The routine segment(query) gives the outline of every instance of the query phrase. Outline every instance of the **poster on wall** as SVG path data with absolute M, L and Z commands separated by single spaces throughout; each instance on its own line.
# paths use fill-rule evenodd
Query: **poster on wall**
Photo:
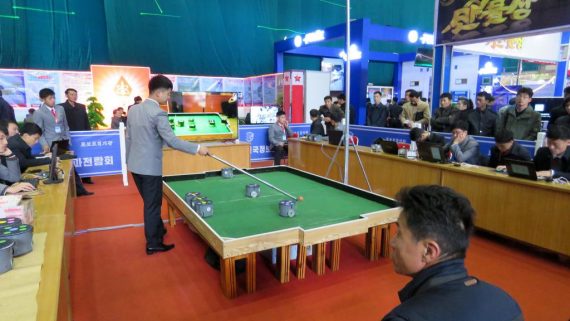
M 55 101 L 58 103 L 66 100 L 65 93 L 65 89 L 72 88 L 76 90 L 78 94 L 78 102 L 83 104 L 87 104 L 87 98 L 94 96 L 93 85 L 93 80 L 91 72 L 78 72 L 64 71 L 60 73 L 60 91 L 59 96 L 63 100 L 59 101 Z
M 331 76 L 330 91 L 344 91 L 344 59 L 328 58 L 323 58 L 321 62 L 321 71 L 326 72 L 330 72 Z
M 263 92 L 263 105 L 275 105 L 276 103 L 276 79 L 275 75 L 270 75 L 268 76 L 263 76 L 262 80 Z
M 262 105 L 263 103 L 263 88 L 262 77 L 254 77 L 249 79 L 251 79 L 251 85 L 252 105 Z
M 552 0 L 524 0 L 482 1 L 438 0 L 438 7 L 437 34 L 436 38 L 437 44 L 443 44 L 464 41 L 470 41 L 485 38 L 537 31 L 550 28 L 556 28 L 570 25 L 568 14 L 570 10 L 570 1 Z
M 61 92 L 59 84 L 59 79 L 60 73 L 57 71 L 31 70 L 24 70 L 24 76 L 25 86 L 27 105 L 30 107 L 38 107 L 42 105 L 39 95 L 39 91 L 44 88 L 52 89 L 55 93 L 55 98 L 56 102 L 60 102 L 66 96 L 61 96 Z
M 148 84 L 150 77 L 150 68 L 146 67 L 112 66 L 104 65 L 91 65 L 91 70 L 93 78 L 93 89 L 95 95 L 104 107 L 103 113 L 105 117 L 106 124 L 110 125 L 110 121 L 113 109 L 120 107 L 126 107 L 131 104 L 136 96 L 148 97 Z
M 0 90 L 2 91 L 3 97 L 11 106 L 16 107 L 27 107 L 26 100 L 26 96 L 24 79 L 24 75 L 22 70 L 0 70 Z
M 236 92 L 243 93 L 244 89 L 244 83 L 243 79 L 237 78 L 223 78 L 223 91 L 226 92 Z
M 200 91 L 209 92 L 221 92 L 223 91 L 222 78 L 218 78 L 200 77 Z
M 200 77 L 199 77 L 178 76 L 176 80 L 177 80 L 177 91 L 182 92 L 199 92 L 200 90 Z
M 251 79 L 249 78 L 244 80 L 243 103 L 246 106 L 251 106 L 252 104 L 251 85 Z

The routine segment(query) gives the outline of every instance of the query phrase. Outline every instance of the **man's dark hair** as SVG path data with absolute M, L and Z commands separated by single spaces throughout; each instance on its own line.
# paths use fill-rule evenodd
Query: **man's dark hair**
M 452 100 L 452 95 L 449 93 L 443 93 L 440 95 L 440 99 L 447 98 L 450 100 Z
M 474 109 L 474 105 L 472 100 L 465 97 L 461 97 L 457 100 L 460 101 L 462 101 L 466 106 L 467 104 L 467 110 L 472 110 Z
M 483 97 L 486 101 L 490 101 L 492 98 L 492 96 L 488 93 L 484 91 L 483 91 L 476 93 L 476 97 Z
M 332 100 L 332 97 L 330 96 L 325 96 L 324 99 L 324 101 L 329 100 L 333 101 Z
M 415 90 L 412 89 L 406 90 L 405 94 L 406 93 L 408 93 L 409 97 L 412 98 L 418 98 L 420 97 L 419 93 Z
M 564 97 L 570 96 L 570 86 L 566 86 L 568 87 L 565 87 L 563 93 Z
M 341 99 L 346 101 L 346 95 L 343 93 L 342 93 L 337 96 L 337 100 Z
M 55 96 L 55 92 L 52 89 L 48 88 L 44 88 L 39 91 L 39 95 L 40 99 L 44 99 L 50 96 Z
M 7 127 L 4 125 L 0 124 L 0 132 L 4 133 L 5 136 L 8 136 L 9 135 Z
M 286 114 L 283 110 L 279 110 L 276 114 L 276 117 L 279 117 Z
M 70 93 L 68 92 L 76 92 L 77 94 L 77 90 L 73 88 L 69 88 L 65 90 L 65 93 L 66 95 Z
M 499 144 L 502 144 L 510 142 L 514 140 L 514 135 L 512 131 L 508 129 L 504 129 L 497 131 L 495 134 L 495 142 Z
M 142 101 L 142 97 L 141 96 L 138 96 L 134 97 L 134 102 L 136 103 L 138 101 Z
M 570 138 L 570 129 L 565 126 L 553 124 L 548 127 L 546 134 L 546 137 L 550 139 L 557 140 L 569 140 Z
M 410 140 L 416 142 L 420 139 L 421 135 L 425 132 L 424 130 L 420 128 L 415 127 L 410 130 Z
M 29 108 L 28 112 L 29 114 L 33 114 L 35 111 L 35 109 L 33 108 Z
M 330 115 L 331 120 L 332 120 L 336 123 L 338 123 L 342 121 L 342 116 L 337 112 L 331 112 Z
M 404 188 L 397 194 L 396 198 L 402 208 L 402 213 L 407 225 L 416 241 L 431 238 L 435 240 L 441 249 L 443 255 L 450 255 L 463 258 L 469 245 L 469 238 L 474 228 L 474 220 L 475 212 L 468 199 L 464 196 L 447 187 L 435 185 L 420 185 L 409 188 Z
M 150 79 L 148 86 L 150 94 L 159 89 L 164 89 L 168 90 L 169 89 L 173 90 L 173 85 L 170 79 L 167 77 L 163 75 L 156 75 Z
M 375 91 L 373 94 L 373 96 L 377 94 L 380 94 L 378 95 L 382 96 L 382 93 L 379 91 Z
M 332 117 L 332 113 L 329 111 L 327 111 L 323 113 L 323 117 L 327 118 L 331 118 Z
M 532 89 L 527 87 L 522 87 L 517 91 L 517 95 L 523 94 L 527 94 L 531 99 L 533 97 L 533 93 L 534 94 Z
M 317 109 L 311 109 L 309 113 L 310 113 L 310 117 L 318 117 L 319 113 Z
M 460 129 L 466 131 L 468 131 L 469 127 L 467 122 L 463 120 L 456 120 L 452 125 L 452 126 L 451 130 Z
M 21 130 L 20 133 L 21 135 L 25 134 L 32 135 L 38 134 L 41 136 L 43 133 L 42 129 L 37 124 L 28 122 L 23 125 Z

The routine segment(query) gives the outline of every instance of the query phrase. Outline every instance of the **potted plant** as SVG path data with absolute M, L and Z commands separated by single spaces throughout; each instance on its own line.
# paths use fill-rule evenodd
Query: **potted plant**
M 100 127 L 108 127 L 104 122 L 104 116 L 102 112 L 104 108 L 102 104 L 98 102 L 97 98 L 93 96 L 88 98 L 87 101 L 89 102 L 87 106 L 88 112 L 87 110 L 89 124 L 92 129 L 96 129 Z

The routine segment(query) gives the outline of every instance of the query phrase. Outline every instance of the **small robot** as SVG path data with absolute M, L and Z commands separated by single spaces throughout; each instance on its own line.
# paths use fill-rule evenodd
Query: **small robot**
M 257 198 L 260 194 L 260 186 L 257 184 L 250 184 L 246 185 L 246 191 L 245 193 L 247 197 L 253 198 Z
M 223 168 L 221 171 L 221 175 L 223 178 L 230 179 L 234 177 L 233 168 L 229 167 L 230 168 Z
M 296 214 L 295 206 L 296 202 L 291 200 L 283 200 L 279 202 L 279 215 L 283 217 L 287 217 L 291 218 L 295 216 Z

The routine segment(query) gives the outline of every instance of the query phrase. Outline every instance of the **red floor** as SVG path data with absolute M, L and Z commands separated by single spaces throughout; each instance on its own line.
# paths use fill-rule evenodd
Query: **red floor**
M 258 256 L 257 273 L 257 292 L 230 300 L 223 296 L 220 289 L 218 273 L 207 265 L 203 258 L 206 247 L 202 240 L 181 223 L 170 229 L 165 241 L 177 244 L 172 252 L 147 256 L 144 251 L 143 227 L 130 227 L 116 230 L 91 232 L 75 236 L 72 244 L 71 267 L 71 284 L 73 313 L 75 321 L 150 320 L 378 320 L 398 303 L 397 292 L 409 280 L 394 273 L 389 261 L 368 262 L 362 255 L 362 236 L 342 240 L 341 271 L 333 273 L 328 270 L 325 276 L 317 277 L 308 269 L 306 279 L 299 281 L 293 276 L 290 283 L 282 285 L 273 275 L 267 263 Z M 519 302 L 527 320 L 570 321 L 570 268 L 550 258 L 546 259 L 527 249 L 476 236 L 468 253 L 467 264 L 471 274 L 502 287 Z M 120 177 L 95 178 L 95 185 L 87 187 L 97 195 L 77 199 L 75 221 L 77 231 L 97 227 L 142 223 L 142 203 L 132 182 L 129 187 L 123 187 Z

